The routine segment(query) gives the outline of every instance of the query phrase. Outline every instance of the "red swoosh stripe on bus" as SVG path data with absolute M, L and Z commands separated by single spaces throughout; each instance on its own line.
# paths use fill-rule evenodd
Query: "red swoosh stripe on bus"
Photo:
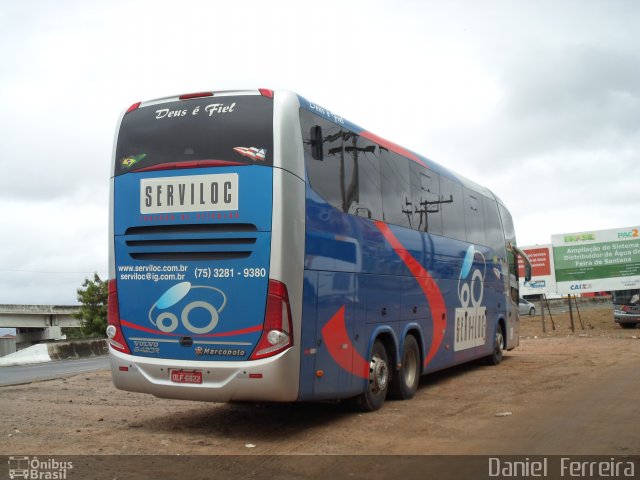
M 212 337 L 221 337 L 246 334 L 257 332 L 262 330 L 261 324 L 247 328 L 228 332 L 224 332 L 208 334 L 192 335 L 193 338 Z M 137 330 L 159 335 L 172 336 L 184 336 L 186 335 L 173 333 L 165 332 L 141 326 L 122 319 L 119 323 L 123 326 Z
M 346 306 L 342 306 L 330 320 L 326 323 L 322 329 L 322 334 L 323 340 L 331 356 L 338 365 L 352 374 L 361 378 L 368 378 L 370 365 L 357 351 L 354 347 L 350 339 L 346 329 L 344 315 Z
M 433 339 L 428 352 L 425 358 L 424 365 L 426 367 L 436 354 L 443 340 L 446 329 L 446 310 L 444 298 L 438 286 L 426 269 L 407 251 L 385 223 L 376 220 L 375 224 L 392 247 L 408 268 L 418 283 L 426 297 L 432 314 L 433 324 Z
M 381 146 L 387 149 L 412 160 L 425 167 L 428 168 L 424 161 L 414 153 L 394 143 L 367 131 L 360 132 L 360 136 L 361 136 L 376 143 Z
M 262 325 L 255 325 L 257 326 L 250 327 L 243 329 L 233 331 L 198 335 L 194 335 L 194 337 L 221 337 L 228 336 L 239 335 L 257 332 L 262 331 L 263 328 Z
M 214 167 L 233 166 L 244 166 L 245 164 L 239 162 L 222 160 L 198 160 L 196 161 L 170 162 L 137 169 L 134 171 L 139 172 L 155 171 L 171 169 L 178 169 L 182 168 L 186 169 L 193 168 Z

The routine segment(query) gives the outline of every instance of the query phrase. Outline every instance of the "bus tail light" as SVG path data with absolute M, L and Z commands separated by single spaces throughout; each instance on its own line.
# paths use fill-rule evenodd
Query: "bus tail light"
M 286 285 L 281 282 L 274 280 L 269 280 L 266 314 L 261 337 L 250 359 L 254 360 L 269 357 L 281 352 L 293 345 L 293 333 L 291 313 Z
M 126 113 L 129 113 L 135 110 L 140 106 L 142 102 L 137 102 L 133 104 L 126 110 Z
M 119 314 L 118 299 L 116 282 L 115 278 L 108 281 L 108 305 L 107 314 L 108 318 L 107 335 L 109 344 L 115 349 L 123 353 L 131 354 L 131 353 L 122 332 Z
M 211 92 L 197 92 L 199 93 L 184 94 L 179 96 L 180 101 L 181 100 L 186 100 L 190 99 L 206 97 L 207 97 L 215 95 Z
M 269 89 L 261 88 L 260 87 L 259 91 L 262 96 L 272 99 L 274 98 L 274 91 Z

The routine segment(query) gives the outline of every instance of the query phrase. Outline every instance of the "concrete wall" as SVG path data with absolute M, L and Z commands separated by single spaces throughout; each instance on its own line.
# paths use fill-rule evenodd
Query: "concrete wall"
M 2 357 L 16 352 L 16 341 L 15 337 L 2 337 L 0 340 L 0 357 Z
M 92 340 L 85 340 L 70 342 L 59 342 L 47 344 L 49 354 L 52 360 L 57 360 L 77 358 L 83 358 L 108 354 L 108 348 L 106 339 L 94 339 Z

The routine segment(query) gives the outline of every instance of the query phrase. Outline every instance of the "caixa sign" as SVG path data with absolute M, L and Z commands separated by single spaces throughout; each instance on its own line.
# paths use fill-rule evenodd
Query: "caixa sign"
M 582 283 L 578 284 L 573 284 L 570 286 L 570 290 L 575 291 L 581 291 L 588 290 L 592 288 L 592 284 L 588 283 Z

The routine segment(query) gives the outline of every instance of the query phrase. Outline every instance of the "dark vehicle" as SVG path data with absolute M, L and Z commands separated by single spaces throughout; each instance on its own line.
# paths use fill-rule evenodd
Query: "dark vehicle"
M 636 328 L 640 323 L 640 289 L 631 289 L 627 290 L 623 290 L 613 291 L 612 296 L 614 307 L 614 320 L 623 328 Z

